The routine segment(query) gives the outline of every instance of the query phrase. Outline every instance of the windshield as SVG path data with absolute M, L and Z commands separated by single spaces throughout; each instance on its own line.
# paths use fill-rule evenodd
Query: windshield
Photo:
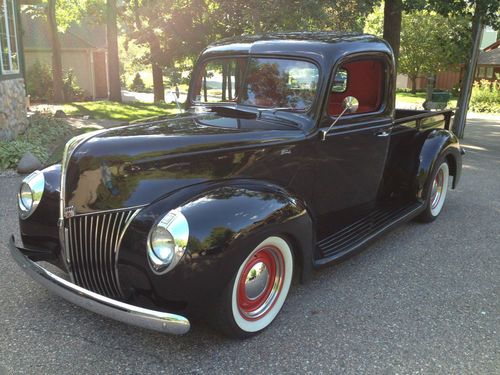
M 314 64 L 298 60 L 275 58 L 240 57 L 242 58 L 227 58 L 211 59 L 204 63 L 196 80 L 194 99 L 195 103 L 208 104 L 226 102 L 232 102 L 262 108 L 287 108 L 300 111 L 308 110 L 314 102 L 319 76 L 318 68 Z

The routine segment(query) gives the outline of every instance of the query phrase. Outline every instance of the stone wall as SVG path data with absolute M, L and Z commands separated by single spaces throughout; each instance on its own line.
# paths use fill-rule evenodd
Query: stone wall
M 9 140 L 14 138 L 21 132 L 25 130 L 28 124 L 26 109 L 26 98 L 24 82 L 23 78 L 7 80 L 0 80 L 0 140 Z

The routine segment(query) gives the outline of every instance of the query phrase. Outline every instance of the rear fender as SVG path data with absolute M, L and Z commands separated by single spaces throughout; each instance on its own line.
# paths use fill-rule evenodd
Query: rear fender
M 424 201 L 427 196 L 428 184 L 429 179 L 440 157 L 446 158 L 450 166 L 450 173 L 453 177 L 453 181 L 452 188 L 455 189 L 460 178 L 462 165 L 462 157 L 461 150 L 458 139 L 452 132 L 444 129 L 437 129 L 425 134 L 425 139 L 422 146 L 419 157 L 419 161 L 416 176 L 416 196 L 419 201 Z

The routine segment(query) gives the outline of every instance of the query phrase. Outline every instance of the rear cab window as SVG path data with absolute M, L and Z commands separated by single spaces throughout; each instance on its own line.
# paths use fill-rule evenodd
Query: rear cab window
M 384 84 L 386 77 L 385 61 L 379 58 L 363 58 L 343 63 L 336 71 L 334 77 L 330 90 L 328 101 L 328 114 L 331 116 L 338 116 L 343 111 L 342 102 L 347 96 L 352 96 L 359 100 L 359 107 L 355 114 L 376 112 L 380 110 L 383 104 L 384 96 Z

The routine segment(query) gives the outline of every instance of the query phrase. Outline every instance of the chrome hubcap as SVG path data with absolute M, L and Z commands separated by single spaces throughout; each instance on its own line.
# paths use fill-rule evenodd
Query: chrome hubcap
M 431 206 L 433 209 L 437 207 L 441 199 L 443 191 L 444 181 L 444 173 L 442 169 L 440 169 L 436 175 L 436 176 L 433 182 L 431 193 Z
M 265 290 L 268 283 L 269 277 L 269 272 L 267 266 L 262 262 L 258 262 L 252 267 L 247 275 L 245 282 L 245 292 L 247 296 L 250 300 L 254 300 L 258 298 Z
M 239 310 L 243 318 L 250 321 L 259 319 L 266 315 L 272 308 L 280 294 L 283 284 L 283 280 L 285 273 L 285 268 L 283 256 L 278 248 L 271 246 L 267 246 L 258 250 L 248 259 L 238 282 L 237 301 Z

